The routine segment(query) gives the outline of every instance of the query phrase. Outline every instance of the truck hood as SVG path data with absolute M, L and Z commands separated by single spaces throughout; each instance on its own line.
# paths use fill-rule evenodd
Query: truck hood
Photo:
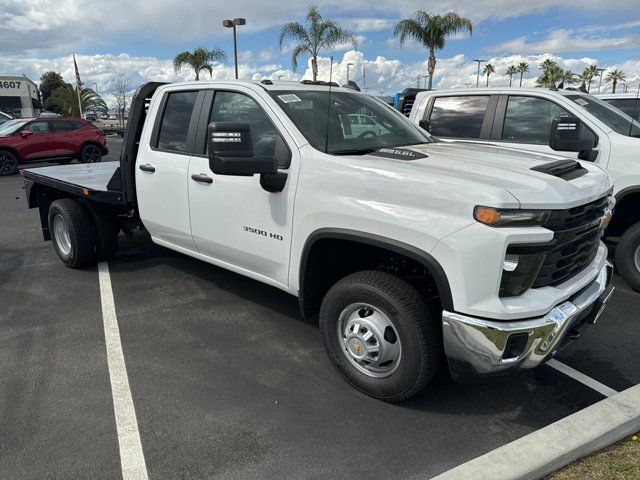
M 588 162 L 579 162 L 588 172 L 577 178 L 569 180 L 530 169 L 561 160 L 572 160 L 561 156 L 482 144 L 438 142 L 436 143 L 399 147 L 400 150 L 415 152 L 426 156 L 422 158 L 404 159 L 400 156 L 391 158 L 376 151 L 366 156 L 379 156 L 381 160 L 387 160 L 404 163 L 408 169 L 416 169 L 416 174 L 423 173 L 455 178 L 476 184 L 476 188 L 503 189 L 516 198 L 522 208 L 568 208 L 586 203 L 601 197 L 613 187 L 607 174 L 599 167 Z

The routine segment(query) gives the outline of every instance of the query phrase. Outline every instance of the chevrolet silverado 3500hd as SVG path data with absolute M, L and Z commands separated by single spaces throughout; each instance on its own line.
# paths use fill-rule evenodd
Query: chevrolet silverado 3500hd
M 298 297 L 303 316 L 319 315 L 320 328 L 329 358 L 347 382 L 369 395 L 389 402 L 410 398 L 430 382 L 444 356 L 454 376 L 491 375 L 537 366 L 554 355 L 569 338 L 577 338 L 582 327 L 595 322 L 611 295 L 611 269 L 601 235 L 613 209 L 610 178 L 597 166 L 560 157 L 484 146 L 442 143 L 397 112 L 370 96 L 323 82 L 217 81 L 165 85 L 153 83 L 140 86 L 133 101 L 120 162 L 35 168 L 23 170 L 29 207 L 39 207 L 45 241 L 51 239 L 60 259 L 72 269 L 115 256 L 119 233 L 145 227 L 155 243 L 271 285 Z M 366 115 L 378 124 L 375 135 L 354 132 L 349 123 L 352 115 Z

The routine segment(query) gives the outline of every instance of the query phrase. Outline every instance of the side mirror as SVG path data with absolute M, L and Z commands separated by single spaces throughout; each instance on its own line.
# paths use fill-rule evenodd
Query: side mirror
M 582 127 L 581 120 L 577 117 L 557 117 L 553 119 L 551 129 L 549 141 L 549 145 L 553 150 L 560 151 L 576 152 L 589 151 L 593 149 L 593 140 L 588 138 L 581 137 Z
M 22 138 L 26 138 L 31 135 L 32 135 L 32 132 L 28 130 L 24 130 L 20 132 L 20 134 Z
M 421 120 L 419 122 L 420 129 L 421 128 L 429 132 L 430 134 L 432 126 L 432 125 L 430 121 L 425 119 Z
M 275 157 L 253 156 L 251 131 L 249 123 L 240 122 L 214 122 L 208 125 L 208 152 L 210 168 L 213 173 L 221 175 L 250 176 L 257 174 L 272 174 L 277 173 L 277 162 Z

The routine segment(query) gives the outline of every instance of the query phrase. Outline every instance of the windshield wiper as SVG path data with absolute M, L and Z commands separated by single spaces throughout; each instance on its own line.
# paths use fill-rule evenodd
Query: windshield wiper
M 349 149 L 332 151 L 327 153 L 338 155 L 363 155 L 374 152 L 385 147 L 379 147 L 371 148 L 353 149 Z

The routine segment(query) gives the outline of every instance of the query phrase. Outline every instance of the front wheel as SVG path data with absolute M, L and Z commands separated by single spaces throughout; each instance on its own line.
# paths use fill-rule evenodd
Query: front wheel
M 640 292 L 640 221 L 630 227 L 625 231 L 616 247 L 615 256 L 616 267 L 623 278 L 631 288 L 637 292 Z
M 83 163 L 92 163 L 101 162 L 102 157 L 102 153 L 100 149 L 97 145 L 91 144 L 86 144 L 82 149 L 80 153 L 80 161 Z
M 320 315 L 320 326 L 326 350 L 334 366 L 347 382 L 359 390 L 375 398 L 390 402 L 398 402 L 409 398 L 419 392 L 431 381 L 437 370 L 441 354 L 441 335 L 439 331 L 437 313 L 429 311 L 422 295 L 412 286 L 403 280 L 386 273 L 374 271 L 362 271 L 344 278 L 331 288 L 323 300 Z
M 0 176 L 6 176 L 14 174 L 17 172 L 18 162 L 17 156 L 10 152 L 6 151 L 0 151 Z

